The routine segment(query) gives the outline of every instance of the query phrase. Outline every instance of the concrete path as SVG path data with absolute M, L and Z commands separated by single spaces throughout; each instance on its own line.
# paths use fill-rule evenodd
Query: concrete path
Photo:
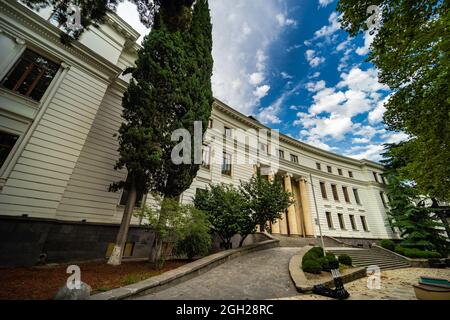
M 225 263 L 197 277 L 169 288 L 163 291 L 136 298 L 147 300 L 163 300 L 168 299 L 181 300 L 188 299 L 201 300 L 205 299 L 214 300 L 237 299 L 243 300 L 268 299 L 287 297 L 298 295 L 298 294 L 289 275 L 288 266 L 290 258 L 301 248 L 286 248 L 280 247 L 256 252 L 245 255 Z

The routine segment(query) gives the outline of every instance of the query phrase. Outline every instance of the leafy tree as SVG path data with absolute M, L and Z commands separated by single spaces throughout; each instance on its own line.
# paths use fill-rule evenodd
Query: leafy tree
M 144 206 L 143 210 L 139 210 L 136 215 L 142 218 L 146 223 L 163 241 L 163 245 L 159 249 L 161 250 L 158 255 L 159 258 L 156 264 L 157 268 L 162 268 L 168 256 L 172 253 L 172 248 L 176 248 L 175 253 L 180 254 L 187 254 L 189 258 L 199 255 L 208 253 L 211 243 L 211 238 L 209 234 L 209 225 L 204 213 L 200 211 L 191 205 L 183 205 L 172 199 L 164 199 L 165 205 L 162 207 L 162 199 L 156 196 L 158 205 L 157 207 Z
M 224 185 L 217 185 L 209 187 L 210 189 L 197 194 L 194 200 L 195 207 L 207 213 L 209 222 L 211 223 L 212 229 L 222 240 L 226 249 L 230 249 L 232 246 L 231 239 L 233 236 L 241 231 L 242 227 L 251 224 L 251 220 L 246 209 L 246 201 L 238 189 L 232 186 Z
M 436 209 L 418 205 L 423 197 L 412 181 L 408 181 L 401 178 L 396 169 L 398 163 L 398 159 L 390 157 L 385 161 L 387 169 L 385 174 L 388 184 L 387 184 L 389 199 L 389 204 L 388 219 L 391 226 L 398 228 L 403 239 L 401 246 L 433 251 L 436 250 L 441 253 L 446 253 L 450 244 L 447 239 L 439 229 L 443 227 L 440 217 L 436 213 Z M 389 150 L 387 153 L 389 157 Z
M 120 250 L 125 242 L 130 219 L 138 191 L 153 193 L 163 198 L 161 206 L 169 205 L 174 200 L 178 200 L 180 194 L 190 186 L 199 168 L 194 161 L 194 154 L 190 155 L 191 163 L 178 165 L 173 163 L 171 155 L 176 142 L 171 140 L 172 133 L 177 129 L 186 129 L 191 135 L 190 145 L 194 145 L 194 121 L 202 121 L 202 134 L 206 131 L 207 123 L 210 116 L 213 100 L 211 86 L 211 78 L 213 61 L 211 55 L 212 45 L 211 24 L 207 0 L 198 0 L 192 10 L 192 1 L 172 0 L 162 2 L 159 11 L 155 13 L 154 25 L 149 35 L 144 39 L 143 48 L 139 51 L 136 67 L 128 70 L 133 76 L 123 100 L 123 117 L 125 121 L 122 125 L 119 134 L 120 150 L 120 158 L 116 166 L 117 170 L 126 167 L 129 177 L 127 182 L 118 182 L 112 186 L 112 191 L 127 186 L 130 190 L 126 208 L 117 240 L 115 254 L 110 257 L 110 264 L 120 264 Z M 150 258 L 150 262 L 157 263 L 163 243 L 163 237 L 157 233 Z M 165 219 L 165 215 L 161 215 L 161 219 Z M 166 221 L 160 221 L 161 226 Z
M 273 223 L 278 219 L 280 219 L 281 215 L 293 202 L 291 199 L 292 195 L 288 192 L 285 191 L 279 179 L 277 179 L 270 181 L 258 173 L 257 175 L 251 178 L 249 182 L 241 182 L 240 190 L 246 202 L 247 211 L 250 216 L 250 220 L 248 224 L 241 227 L 240 233 L 242 238 L 241 237 L 240 247 L 247 236 L 255 231 L 258 224 L 263 232 L 267 228 L 267 222 Z
M 421 193 L 442 200 L 450 200 L 450 132 L 449 125 L 450 107 L 449 75 L 450 19 L 450 2 L 439 0 L 400 0 L 396 1 L 386 0 L 340 0 L 337 9 L 343 13 L 342 26 L 352 37 L 368 29 L 367 22 L 369 15 L 366 11 L 370 5 L 378 5 L 382 14 L 381 24 L 376 34 L 368 59 L 378 68 L 380 82 L 389 86 L 394 93 L 386 104 L 385 122 L 391 130 L 402 131 L 411 136 L 410 140 L 396 147 L 392 154 L 393 158 L 401 155 L 405 160 L 403 167 L 398 168 L 398 173 L 404 178 L 415 181 L 416 187 Z

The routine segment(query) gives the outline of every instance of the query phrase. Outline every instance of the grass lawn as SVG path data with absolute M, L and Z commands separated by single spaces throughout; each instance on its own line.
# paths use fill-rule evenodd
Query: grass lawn
M 5 268 L 0 268 L 0 282 L 2 290 L 0 290 L 0 300 L 10 299 L 52 299 L 58 290 L 66 284 L 66 280 L 71 275 L 66 273 L 67 265 L 60 265 L 56 266 L 27 267 Z M 94 262 L 77 264 L 81 270 L 81 280 L 91 286 L 92 290 L 92 294 L 135 283 L 148 278 L 179 267 L 192 261 L 186 260 L 167 261 L 162 270 L 154 270 L 148 262 L 124 262 L 119 266 L 111 266 L 106 264 L 106 261 L 102 262 Z

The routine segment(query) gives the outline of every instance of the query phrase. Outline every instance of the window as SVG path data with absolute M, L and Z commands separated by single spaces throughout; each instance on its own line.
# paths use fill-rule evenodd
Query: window
M 330 173 L 332 173 L 332 167 L 331 166 L 327 166 L 327 171 Z
M 338 169 L 338 174 L 342 176 L 343 174 L 343 173 L 342 169 Z
M 227 127 L 225 127 L 225 136 L 228 137 L 232 137 L 232 129 Z
M 320 163 L 316 163 L 316 166 L 317 170 L 321 170 L 321 164 Z
M 367 233 L 368 229 L 365 217 L 364 216 L 360 216 L 361 223 L 363 227 L 364 231 L 366 231 Z
M 348 192 L 347 187 L 345 187 L 343 186 L 342 188 L 344 196 L 345 201 L 348 203 L 350 203 L 350 200 Z
M 282 150 L 278 150 L 278 154 L 279 158 L 284 159 L 284 151 Z
M 213 121 L 214 120 L 210 119 L 208 121 L 208 127 L 209 129 L 213 128 Z
M 198 188 L 197 187 L 195 197 L 199 196 L 200 194 L 200 196 L 206 193 L 207 191 L 206 189 Z
M 324 182 L 320 182 L 320 186 L 321 192 L 323 199 L 327 199 L 327 194 L 325 184 Z
M 260 142 L 258 144 L 259 151 L 264 152 L 262 153 L 267 154 L 268 150 L 267 144 Z
M 349 171 L 348 174 L 350 178 L 351 178 L 355 177 L 353 176 L 353 172 L 351 171 Z
M 327 224 L 329 229 L 333 229 L 333 223 L 332 219 L 331 212 L 326 212 L 326 214 Z
M 385 184 L 386 184 L 386 181 L 383 175 L 381 175 L 382 183 Z
M 56 73 L 59 68 L 59 65 L 50 61 L 34 52 L 28 49 L 26 50 L 12 69 L 2 81 L 2 86 L 23 95 L 27 96 L 36 101 L 40 101 L 46 90 L 50 84 Z
M 356 203 L 360 205 L 361 204 L 359 196 L 358 190 L 354 188 L 353 191 L 353 192 L 355 199 Z
M 209 170 L 210 168 L 210 146 L 203 146 L 202 155 L 202 167 L 203 167 Z
M 346 230 L 344 221 L 343 214 L 339 213 L 338 216 L 339 223 L 341 231 L 342 230 Z
M 224 152 L 223 155 L 222 174 L 227 176 L 231 176 L 232 174 L 232 155 Z
M 128 185 L 129 181 L 129 176 L 127 176 L 126 185 L 123 189 L 121 197 L 119 204 L 122 206 L 125 206 L 127 202 L 129 194 L 129 189 Z M 140 208 L 142 204 L 143 197 L 144 195 L 142 191 L 138 191 L 137 194 L 135 206 L 135 208 Z
M 291 161 L 295 163 L 298 163 L 298 156 L 294 155 L 291 154 Z
M 355 221 L 354 215 L 349 215 L 350 220 L 351 224 L 352 230 L 357 231 L 357 229 Z
M 334 184 L 331 185 L 332 189 L 333 197 L 335 201 L 339 201 L 338 193 L 337 190 L 337 186 Z
M 0 132 L 0 168 L 2 167 L 9 155 L 19 137 L 18 135 L 13 134 L 1 131 Z
M 373 172 L 374 180 L 377 182 L 379 182 L 377 173 L 375 172 Z
M 387 208 L 387 204 L 385 199 L 384 192 L 382 191 L 380 191 L 380 197 L 382 201 L 384 207 Z

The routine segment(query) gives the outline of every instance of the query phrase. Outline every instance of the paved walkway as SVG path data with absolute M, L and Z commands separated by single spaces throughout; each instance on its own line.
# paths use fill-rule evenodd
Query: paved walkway
M 137 299 L 154 300 L 172 299 L 177 300 L 191 299 L 195 300 L 208 299 L 215 299 L 219 300 L 232 299 L 247 300 L 264 299 L 270 299 L 294 296 L 298 294 L 289 276 L 288 265 L 290 258 L 299 251 L 299 248 L 286 248 L 280 247 L 256 252 L 245 255 L 225 263 L 199 276 L 162 291 L 137 298 Z
M 346 284 L 345 287 L 350 294 L 349 300 L 416 300 L 415 294 L 412 285 L 417 284 L 420 276 L 426 276 L 450 279 L 450 269 L 409 268 L 401 269 L 382 271 L 381 274 L 381 289 L 373 289 L 371 290 L 367 288 L 367 278 L 362 278 L 353 282 Z M 326 300 L 330 298 L 312 294 L 301 294 L 294 297 L 288 297 L 287 300 Z

